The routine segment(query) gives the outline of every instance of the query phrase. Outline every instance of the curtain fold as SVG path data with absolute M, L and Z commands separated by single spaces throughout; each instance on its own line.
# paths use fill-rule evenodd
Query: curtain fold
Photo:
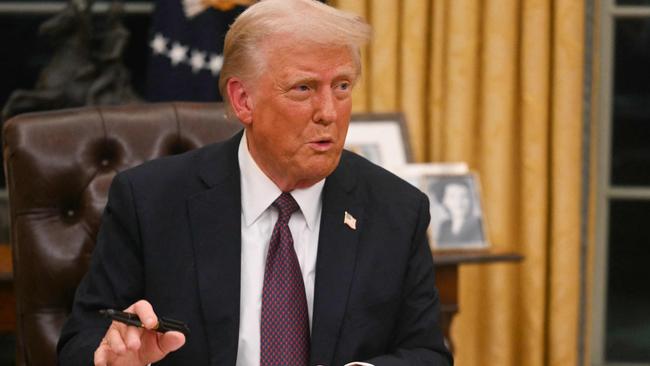
M 371 93 L 369 92 L 370 110 L 380 112 L 388 112 L 397 110 L 400 89 L 398 83 L 400 57 L 394 56 L 400 54 L 399 41 L 400 10 L 398 1 L 390 0 L 373 0 L 368 2 L 368 11 L 373 21 L 374 38 L 371 42 L 369 51 L 370 67 L 367 80 Z
M 526 255 L 525 261 L 521 264 L 519 280 L 517 286 L 520 292 L 518 307 L 518 323 L 526 326 L 519 327 L 516 332 L 516 338 L 520 340 L 519 346 L 528 351 L 521 354 L 520 361 L 522 365 L 541 366 L 546 364 L 546 338 L 548 273 L 547 269 L 549 241 L 549 193 L 550 181 L 549 177 L 550 149 L 549 143 L 550 105 L 551 25 L 551 3 L 545 0 L 525 0 L 522 5 L 520 74 L 520 94 L 519 98 L 521 122 L 520 138 L 520 162 L 519 177 L 521 197 L 526 197 L 521 201 L 520 224 L 520 243 L 519 250 Z
M 407 118 L 414 155 L 418 161 L 464 161 L 480 174 L 489 238 L 496 249 L 521 253 L 526 259 L 518 264 L 467 265 L 460 269 L 460 310 L 452 327 L 458 366 L 500 365 L 505 366 L 575 365 L 577 361 L 580 251 L 580 201 L 581 177 L 584 2 L 570 0 L 338 0 L 329 3 L 364 16 L 374 27 L 376 39 L 362 52 L 366 75 L 354 92 L 354 111 L 359 112 L 403 111 Z
M 427 63 L 429 46 L 429 42 L 411 42 L 411 40 L 420 38 L 424 40 L 429 36 L 428 11 L 428 4 L 419 0 L 404 0 L 400 2 L 401 12 L 400 29 L 399 40 L 401 55 L 399 66 L 399 98 L 398 103 L 401 107 L 400 109 L 406 113 L 413 122 L 409 125 L 411 136 L 427 136 L 427 126 L 426 120 L 428 111 L 425 107 L 427 94 L 429 66 Z M 422 161 L 426 156 L 427 145 L 424 138 L 411 139 L 415 158 Z
M 554 2 L 553 15 L 553 54 L 551 112 L 551 179 L 550 258 L 549 329 L 560 328 L 564 332 L 549 332 L 549 365 L 576 364 L 575 343 L 577 338 L 578 298 L 580 291 L 579 273 L 580 239 L 580 222 L 581 162 L 580 155 L 582 147 L 582 100 L 584 36 L 584 1 L 561 1 Z

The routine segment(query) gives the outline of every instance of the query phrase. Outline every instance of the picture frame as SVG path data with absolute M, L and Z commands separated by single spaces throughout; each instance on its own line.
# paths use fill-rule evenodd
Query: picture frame
M 401 113 L 366 113 L 352 115 L 346 139 L 345 148 L 362 156 L 374 163 L 387 169 L 393 171 L 413 160 L 409 137 L 404 115 Z
M 419 187 L 428 197 L 430 201 L 431 220 L 428 232 L 431 246 L 433 250 L 465 250 L 488 249 L 490 245 L 487 234 L 487 227 L 481 194 L 479 176 L 475 173 L 470 172 L 465 174 L 422 174 L 419 179 Z

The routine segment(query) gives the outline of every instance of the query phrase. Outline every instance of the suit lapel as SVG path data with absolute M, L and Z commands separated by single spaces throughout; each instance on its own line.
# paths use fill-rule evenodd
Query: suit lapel
M 241 241 L 241 207 L 239 173 L 237 154 L 237 147 L 240 139 L 235 137 L 208 154 L 202 164 L 201 177 L 206 186 L 205 190 L 188 198 L 188 207 L 191 226 L 199 293 L 203 315 L 205 331 L 210 353 L 210 365 L 234 365 L 236 361 L 239 328 Z
M 356 183 L 353 170 L 346 166 L 344 155 L 338 168 L 326 181 L 323 193 L 323 207 L 321 221 L 317 259 L 312 336 L 311 357 L 310 364 L 332 364 L 333 356 L 339 336 L 354 272 L 359 231 L 363 229 L 363 206 L 354 199 L 353 190 Z M 346 211 L 356 218 L 357 231 L 344 224 L 344 216 Z

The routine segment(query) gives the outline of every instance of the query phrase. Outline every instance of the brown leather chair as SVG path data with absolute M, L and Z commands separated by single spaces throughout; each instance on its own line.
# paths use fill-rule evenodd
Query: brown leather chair
M 107 107 L 91 107 L 21 115 L 6 122 L 3 129 L 3 147 L 9 197 L 17 312 L 17 365 L 56 365 L 56 345 L 62 325 L 70 311 L 76 287 L 87 269 L 111 181 L 117 172 L 158 157 L 178 153 L 229 137 L 242 128 L 240 124 L 226 118 L 222 104 L 176 103 L 162 103 Z

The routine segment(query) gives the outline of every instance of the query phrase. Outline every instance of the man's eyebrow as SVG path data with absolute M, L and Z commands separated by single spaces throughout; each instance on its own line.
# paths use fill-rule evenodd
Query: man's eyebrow
M 287 79 L 287 84 L 291 85 L 302 84 L 314 84 L 319 82 L 321 80 L 316 76 L 305 74 L 299 74 L 294 76 Z M 352 81 L 354 81 L 356 74 L 354 69 L 351 68 L 342 70 L 333 77 L 332 81 L 339 81 L 345 79 Z
M 297 76 L 294 78 L 289 79 L 289 83 L 292 84 L 307 84 L 319 82 L 317 78 L 312 76 Z

